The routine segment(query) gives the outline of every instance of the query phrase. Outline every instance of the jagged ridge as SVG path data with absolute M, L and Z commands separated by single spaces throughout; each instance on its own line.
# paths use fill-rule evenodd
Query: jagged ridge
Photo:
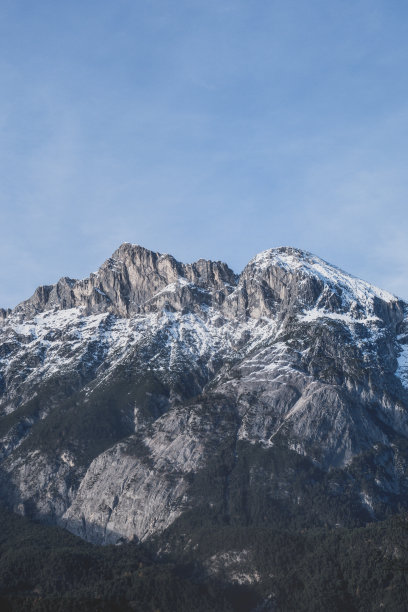
M 170 525 L 184 513 L 213 508 L 223 515 L 255 523 L 260 520 L 251 497 L 263 500 L 265 521 L 270 520 L 277 503 L 284 503 L 295 515 L 299 506 L 307 513 L 310 483 L 320 481 L 331 501 L 344 510 L 323 510 L 321 520 L 341 522 L 347 512 L 355 521 L 379 518 L 389 509 L 408 503 L 406 479 L 408 426 L 407 403 L 407 306 L 402 300 L 347 274 L 311 254 L 287 247 L 268 250 L 255 257 L 237 277 L 224 263 L 201 261 L 185 265 L 168 256 L 125 243 L 93 275 L 84 280 L 61 279 L 56 285 L 39 288 L 31 298 L 4 315 L 0 335 L 0 399 L 2 442 L 2 495 L 15 510 L 62 523 L 75 532 L 95 542 L 115 541 L 122 537 L 146 538 Z M 299 486 L 292 470 L 304 473 L 304 482 Z M 206 489 L 207 478 L 214 478 L 212 490 Z

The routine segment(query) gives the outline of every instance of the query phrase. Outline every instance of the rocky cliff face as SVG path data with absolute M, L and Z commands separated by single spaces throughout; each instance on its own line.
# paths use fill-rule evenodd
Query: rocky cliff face
M 408 305 L 401 300 L 351 276 L 311 254 L 290 248 L 271 249 L 255 257 L 238 277 L 223 263 L 200 260 L 192 265 L 125 243 L 90 278 L 80 281 L 63 278 L 55 286 L 40 287 L 31 298 L 9 312 L 0 312 L 0 484 L 2 496 L 15 511 L 59 523 L 90 541 L 101 543 L 136 538 L 142 540 L 200 514 L 241 525 L 294 521 L 298 524 L 362 524 L 408 505 Z
M 18 306 L 15 311 L 27 318 L 52 309 L 64 310 L 79 308 L 85 314 L 110 312 L 122 317 L 128 317 L 139 312 L 150 312 L 167 305 L 178 309 L 193 305 L 201 300 L 192 299 L 191 292 L 199 294 L 201 289 L 209 303 L 222 301 L 230 284 L 235 285 L 236 278 L 233 272 L 224 263 L 201 260 L 193 264 L 183 264 L 177 261 L 170 255 L 162 255 L 137 246 L 125 243 L 102 265 L 96 274 L 91 274 L 89 278 L 79 281 L 67 278 L 61 278 L 56 285 L 39 287 L 31 298 Z

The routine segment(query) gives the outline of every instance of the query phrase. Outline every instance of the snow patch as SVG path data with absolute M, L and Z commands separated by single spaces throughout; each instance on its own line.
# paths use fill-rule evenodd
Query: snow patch
M 381 321 L 377 316 L 368 316 L 362 319 L 354 317 L 351 313 L 344 313 L 330 312 L 326 310 L 317 308 L 314 308 L 307 311 L 302 315 L 298 316 L 299 320 L 306 322 L 312 322 L 317 320 L 323 318 L 339 321 L 345 323 L 349 325 L 354 324 L 363 324 L 368 325 L 371 323 L 376 323 Z
M 75 463 L 72 456 L 69 452 L 65 452 L 60 455 L 61 460 L 65 463 L 71 467 L 75 467 Z
M 372 517 L 376 516 L 375 515 L 374 513 L 373 502 L 372 497 L 367 493 L 363 491 L 361 493 L 361 501 L 362 505 L 366 508 Z

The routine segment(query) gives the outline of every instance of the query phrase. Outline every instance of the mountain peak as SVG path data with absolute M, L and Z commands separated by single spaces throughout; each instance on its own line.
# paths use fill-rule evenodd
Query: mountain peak
M 387 321 L 400 320 L 404 303 L 394 295 L 348 273 L 307 251 L 296 248 L 282 246 L 262 251 L 253 258 L 242 272 L 240 282 L 246 295 L 251 296 L 245 309 L 253 316 L 284 316 L 289 312 L 305 313 L 313 310 L 317 316 L 323 316 L 327 313 L 345 315 L 357 320 L 377 318 Z
M 110 312 L 124 317 L 153 308 L 160 308 L 166 304 L 175 309 L 202 304 L 205 295 L 196 292 L 196 300 L 186 295 L 196 288 L 208 293 L 206 303 L 210 304 L 213 299 L 218 302 L 224 298 L 219 293 L 230 291 L 229 287 L 236 285 L 237 278 L 233 271 L 223 262 L 215 262 L 201 259 L 191 264 L 184 264 L 176 260 L 172 255 L 155 252 L 136 244 L 122 243 L 100 267 L 97 272 L 82 280 L 62 278 L 54 285 L 41 286 L 37 288 L 32 297 L 16 306 L 14 312 L 27 319 L 41 312 L 54 309 L 80 308 L 85 314 L 100 312 Z
M 191 264 L 180 263 L 171 255 L 153 251 L 139 245 L 125 242 L 102 264 L 97 273 L 79 281 L 66 277 L 62 278 L 54 285 L 38 287 L 32 297 L 16 307 L 14 312 L 26 319 L 48 310 L 78 308 L 85 313 L 111 312 L 123 317 L 129 317 L 134 313 L 150 311 L 167 307 L 174 310 L 201 308 L 203 304 L 221 306 L 226 316 L 272 317 L 289 309 L 317 309 L 323 311 L 351 313 L 358 318 L 379 316 L 388 320 L 393 317 L 391 309 L 399 309 L 399 300 L 395 296 L 349 274 L 307 251 L 292 247 L 284 246 L 269 249 L 259 253 L 250 262 L 239 277 L 224 262 L 201 259 Z M 0 315 L 0 320 L 5 320 L 5 312 Z
M 250 261 L 249 265 L 258 269 L 264 269 L 277 266 L 292 272 L 297 272 L 303 275 L 312 275 L 319 279 L 326 285 L 339 289 L 344 293 L 349 293 L 351 299 L 361 300 L 366 301 L 368 297 L 374 298 L 375 297 L 387 302 L 393 302 L 399 300 L 396 296 L 369 283 L 357 277 L 326 261 L 310 252 L 292 247 L 278 247 L 266 250 L 258 254 Z
M 0 440 L 0 492 L 13 508 L 62 522 L 71 530 L 94 542 L 116 542 L 120 537 L 145 539 L 172 524 L 187 508 L 201 513 L 203 507 L 218 508 L 222 516 L 257 517 L 264 507 L 273 521 L 278 505 L 286 499 L 289 511 L 307 513 L 322 491 L 331 497 L 330 508 L 336 508 L 348 496 L 351 515 L 367 504 L 379 518 L 402 501 L 408 506 L 406 441 L 408 437 L 408 326 L 403 303 L 308 252 L 285 246 L 261 252 L 249 263 L 238 278 L 226 264 L 202 259 L 187 265 L 170 256 L 127 243 L 120 246 L 96 273 L 81 281 L 63 277 L 54 285 L 43 287 L 5 319 L 0 328 L 0 413 L 3 417 L 3 436 Z M 331 514 L 330 522 L 337 525 L 349 511 Z M 365 463 L 363 472 L 355 471 L 354 459 Z
M 153 251 L 152 250 L 135 243 L 124 242 L 115 250 L 110 259 L 117 259 L 124 256 L 147 256 L 145 255 L 160 257 L 161 253 Z

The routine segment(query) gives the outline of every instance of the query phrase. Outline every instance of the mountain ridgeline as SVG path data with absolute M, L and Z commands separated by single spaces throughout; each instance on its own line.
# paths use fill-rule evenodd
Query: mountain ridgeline
M 126 242 L 87 280 L 60 279 L 56 285 L 39 287 L 32 297 L 10 311 L 0 310 L 0 491 L 3 502 L 16 513 L 63 527 L 90 542 L 100 544 L 161 540 L 170 548 L 176 536 L 203 525 L 261 528 L 355 527 L 383 519 L 408 507 L 408 304 L 394 296 L 348 274 L 309 253 L 292 248 L 275 248 L 257 255 L 238 276 L 224 263 L 201 260 L 190 265 Z

